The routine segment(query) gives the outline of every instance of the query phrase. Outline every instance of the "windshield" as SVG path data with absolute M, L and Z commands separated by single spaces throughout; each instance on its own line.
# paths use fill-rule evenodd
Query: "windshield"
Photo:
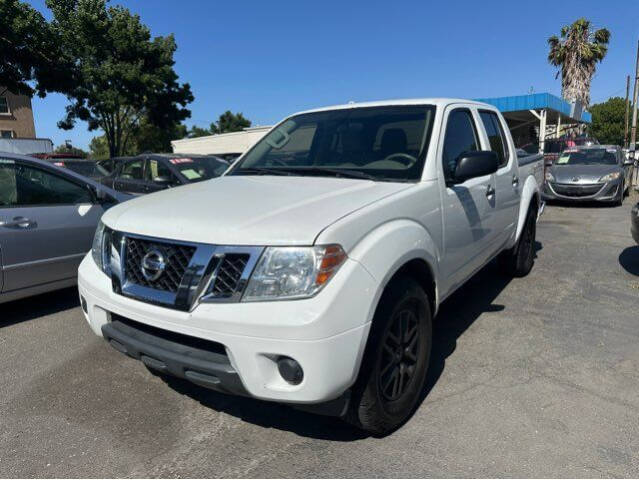
M 91 161 L 76 161 L 63 160 L 54 162 L 55 165 L 64 167 L 79 174 L 89 177 L 97 177 L 104 176 L 108 174 L 108 172 L 95 163 Z
M 190 182 L 197 182 L 217 177 L 221 175 L 225 172 L 229 164 L 214 157 L 197 157 L 195 158 L 173 158 L 169 160 L 178 171 Z
M 229 175 L 254 175 L 258 174 L 275 175 L 311 175 L 344 177 L 386 181 L 415 181 L 420 178 L 429 141 L 435 106 L 414 106 L 367 107 L 301 114 L 288 119 L 278 126 L 255 145 L 231 171 Z
M 561 153 L 555 164 L 558 165 L 617 165 L 617 161 L 616 150 L 597 149 L 567 150 Z

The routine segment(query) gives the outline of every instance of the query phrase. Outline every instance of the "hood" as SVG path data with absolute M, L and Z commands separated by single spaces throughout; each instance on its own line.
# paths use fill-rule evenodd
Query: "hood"
M 601 177 L 610 173 L 617 172 L 621 170 L 619 166 L 613 165 L 553 165 L 550 169 L 550 171 L 557 183 L 597 183 Z M 573 180 L 578 177 L 578 181 Z
M 320 177 L 268 176 L 224 176 L 212 180 L 179 187 L 130 200 L 111 209 L 104 215 L 103 220 L 106 225 L 118 231 L 169 239 L 224 245 L 312 245 L 318 234 L 329 225 L 352 212 L 380 199 L 411 187 L 411 184 Z

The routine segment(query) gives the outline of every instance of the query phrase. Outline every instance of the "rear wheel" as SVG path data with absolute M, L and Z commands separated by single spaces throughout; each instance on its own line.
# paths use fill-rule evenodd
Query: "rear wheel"
M 529 209 L 524 226 L 516 245 L 511 249 L 506 251 L 501 254 L 499 260 L 502 267 L 507 274 L 517 277 L 522 277 L 527 275 L 532 269 L 534 262 L 536 231 L 536 223 L 537 209 L 531 206 Z
M 383 435 L 391 432 L 400 426 L 410 415 L 417 405 L 425 382 L 432 344 L 432 321 L 428 298 L 424 291 L 415 280 L 407 276 L 394 279 L 382 297 L 374 318 L 372 327 L 358 380 L 354 388 L 349 415 L 351 422 L 372 434 Z

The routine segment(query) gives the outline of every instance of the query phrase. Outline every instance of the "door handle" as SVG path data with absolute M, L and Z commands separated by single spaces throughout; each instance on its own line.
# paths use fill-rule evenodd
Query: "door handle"
M 513 187 L 517 187 L 519 184 L 519 178 L 515 175 L 513 175 L 513 177 L 512 181 Z
M 493 196 L 495 193 L 495 188 L 490 185 L 488 185 L 486 192 L 486 196 L 489 197 Z
M 37 223 L 27 218 L 23 217 L 15 217 L 10 221 L 0 221 L 0 227 L 11 228 L 20 228 L 24 229 L 37 226 Z

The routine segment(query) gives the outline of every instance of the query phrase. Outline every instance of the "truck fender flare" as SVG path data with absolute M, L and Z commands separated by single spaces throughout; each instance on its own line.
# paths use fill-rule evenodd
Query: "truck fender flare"
M 398 219 L 383 224 L 374 229 L 361 239 L 349 253 L 349 257 L 362 265 L 377 282 L 377 287 L 367 320 L 372 321 L 379 301 L 386 287 L 396 273 L 409 262 L 417 260 L 424 262 L 428 268 L 434 287 L 430 300 L 432 304 L 432 315 L 434 316 L 439 305 L 438 282 L 439 275 L 438 266 L 439 252 L 431 235 L 421 224 L 407 219 Z
M 537 203 L 537 208 L 539 205 L 539 188 L 535 179 L 530 175 L 526 180 L 522 189 L 520 204 L 518 221 L 515 239 L 515 243 L 519 238 L 523 228 L 529 208 L 534 198 Z

